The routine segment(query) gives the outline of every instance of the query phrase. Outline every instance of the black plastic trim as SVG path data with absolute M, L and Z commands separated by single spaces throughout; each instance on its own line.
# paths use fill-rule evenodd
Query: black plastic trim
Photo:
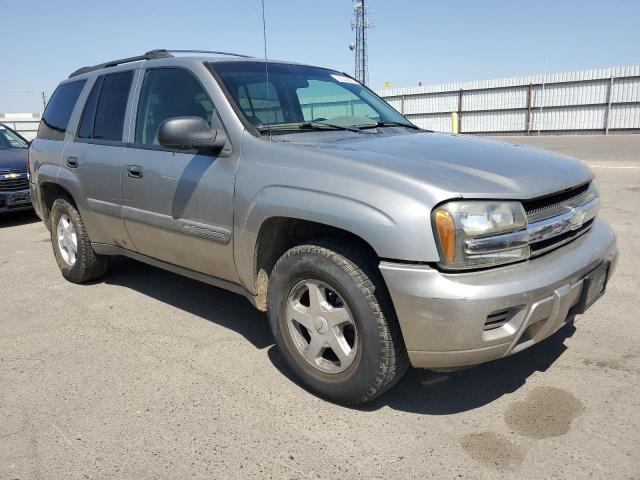
M 166 50 L 158 49 L 147 52 L 143 55 L 136 56 L 119 59 L 114 60 L 92 66 L 83 67 L 71 73 L 68 78 L 70 78 L 94 71 L 127 63 L 156 59 L 174 57 Z

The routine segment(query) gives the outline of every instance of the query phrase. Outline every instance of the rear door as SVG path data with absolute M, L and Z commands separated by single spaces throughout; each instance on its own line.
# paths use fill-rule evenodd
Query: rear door
M 79 98 L 86 84 L 86 79 L 67 81 L 59 85 L 54 92 L 47 105 L 38 129 L 37 135 L 31 144 L 29 150 L 32 197 L 34 201 L 34 206 L 40 217 L 45 221 L 43 208 L 38 194 L 40 185 L 48 181 L 55 183 L 57 175 L 61 162 L 65 139 L 71 118 Z
M 77 176 L 84 191 L 88 212 L 83 218 L 92 242 L 116 245 L 128 249 L 134 249 L 126 232 L 121 212 L 121 174 L 125 160 L 125 148 L 123 140 L 124 127 L 127 114 L 134 74 L 133 69 L 104 75 L 97 77 L 85 102 L 74 140 L 67 144 L 63 152 L 63 166 Z
M 132 143 L 126 148 L 127 170 L 123 177 L 123 213 L 127 230 L 139 253 L 176 265 L 231 281 L 237 281 L 232 246 L 234 185 L 237 155 L 213 154 L 168 150 L 159 145 L 157 135 L 159 124 L 170 118 L 184 116 L 199 116 L 216 128 L 223 128 L 210 96 L 197 76 L 187 69 L 175 67 L 149 68 L 144 73 L 138 102 Z

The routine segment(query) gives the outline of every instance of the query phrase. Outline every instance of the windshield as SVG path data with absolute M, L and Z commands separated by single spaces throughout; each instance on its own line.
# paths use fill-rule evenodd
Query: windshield
M 383 101 L 367 88 L 343 74 L 322 68 L 276 63 L 268 63 L 268 83 L 266 79 L 265 62 L 246 62 L 217 62 L 210 65 L 220 78 L 237 108 L 247 121 L 260 130 L 271 129 L 280 130 L 289 128 L 310 127 L 330 127 L 346 129 L 357 127 L 395 125 L 400 124 L 415 128 L 410 122 Z
M 17 148 L 21 148 L 23 149 L 28 148 L 28 144 L 24 139 L 4 125 L 0 125 L 0 149 Z

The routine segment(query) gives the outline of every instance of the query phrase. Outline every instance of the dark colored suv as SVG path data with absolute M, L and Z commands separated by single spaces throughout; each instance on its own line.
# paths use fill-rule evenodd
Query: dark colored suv
M 27 157 L 29 142 L 16 132 L 7 126 L 0 123 L 0 214 L 9 211 L 24 210 L 32 208 L 28 176 Z

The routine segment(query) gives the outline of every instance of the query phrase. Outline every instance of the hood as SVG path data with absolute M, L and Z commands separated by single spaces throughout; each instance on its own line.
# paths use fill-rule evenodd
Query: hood
M 0 171 L 4 170 L 8 170 L 27 169 L 27 154 L 28 150 L 19 148 L 10 148 L 8 149 L 0 149 Z
M 343 132 L 313 132 L 287 135 L 285 141 L 302 148 L 320 150 L 340 157 L 404 176 L 449 193 L 452 197 L 529 199 L 553 193 L 585 183 L 593 177 L 592 172 L 587 166 L 576 160 L 566 156 L 524 145 L 506 143 L 477 137 L 425 132 L 402 134 L 369 134 L 365 133 L 346 136 Z

